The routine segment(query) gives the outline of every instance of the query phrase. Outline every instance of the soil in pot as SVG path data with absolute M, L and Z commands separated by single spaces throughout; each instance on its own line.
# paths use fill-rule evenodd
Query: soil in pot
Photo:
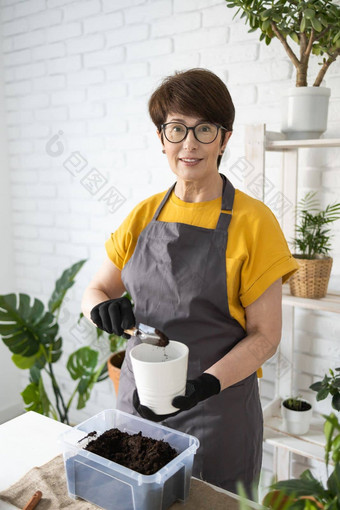
M 121 432 L 117 427 L 106 431 L 95 439 L 91 440 L 84 449 L 145 475 L 150 475 L 154 474 L 177 456 L 176 450 L 163 440 L 157 440 L 147 437 L 142 436 L 141 431 L 137 434 L 130 434 Z M 85 437 L 95 437 L 98 433 L 92 432 Z
M 282 405 L 286 408 L 295 411 L 307 411 L 311 409 L 311 405 L 305 401 L 295 400 L 291 399 L 293 400 L 290 402 L 286 400 L 287 401 L 283 401 Z

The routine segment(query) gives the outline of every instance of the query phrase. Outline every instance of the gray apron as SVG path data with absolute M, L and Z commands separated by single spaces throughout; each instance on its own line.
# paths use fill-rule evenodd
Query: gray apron
M 226 251 L 228 239 L 228 228 L 231 221 L 235 189 L 222 173 L 223 184 L 222 207 L 216 229 L 209 229 L 181 223 L 157 221 L 159 214 L 175 186 L 169 189 L 151 221 L 140 234 L 134 253 L 122 271 L 122 281 L 133 299 L 136 321 L 151 325 L 163 331 L 171 339 L 185 343 L 189 348 L 188 379 L 196 378 L 224 356 L 247 334 L 229 312 L 226 279 Z M 236 482 L 241 480 L 249 492 L 252 481 L 258 482 L 262 458 L 262 438 L 263 424 L 256 372 L 193 408 L 161 422 L 167 426 L 195 436 L 200 440 L 200 446 L 194 458 L 193 476 L 236 493 Z M 132 337 L 128 342 L 127 351 L 121 372 L 117 408 L 131 414 L 138 415 L 131 402 L 135 384 L 129 353 L 131 348 L 140 341 Z

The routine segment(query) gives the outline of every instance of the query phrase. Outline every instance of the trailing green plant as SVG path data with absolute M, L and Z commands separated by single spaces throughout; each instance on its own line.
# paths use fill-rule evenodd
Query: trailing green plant
M 329 369 L 330 376 L 326 374 L 323 379 L 312 384 L 309 388 L 317 392 L 316 399 L 318 401 L 325 400 L 330 394 L 332 397 L 332 406 L 336 411 L 340 411 L 340 367 L 335 368 L 335 372 L 331 369 Z
M 56 283 L 46 309 L 42 301 L 23 293 L 15 294 L 0 295 L 0 331 L 1 339 L 13 354 L 12 359 L 17 367 L 24 370 L 29 370 L 29 383 L 21 394 L 26 405 L 25 409 L 34 411 L 51 417 L 69 425 L 69 411 L 73 400 L 77 395 L 77 409 L 83 409 L 90 397 L 91 391 L 95 383 L 101 381 L 107 377 L 106 364 L 98 365 L 98 352 L 88 346 L 82 347 L 71 353 L 67 360 L 66 367 L 71 378 L 75 382 L 75 386 L 68 400 L 63 395 L 55 373 L 54 366 L 61 359 L 63 340 L 59 333 L 59 315 L 64 298 L 68 289 L 73 286 L 75 277 L 86 261 L 81 260 L 64 271 Z M 53 404 L 45 387 L 44 377 L 49 379 L 54 396 Z
M 296 87 L 307 86 L 307 73 L 310 58 L 312 54 L 322 57 L 320 64 L 321 67 L 312 86 L 320 86 L 323 79 L 329 67 L 340 54 L 340 7 L 336 1 L 326 0 L 280 0 L 274 2 L 270 0 L 226 0 L 228 8 L 238 8 L 235 16 L 242 11 L 241 16 L 250 27 L 249 33 L 257 30 L 261 32 L 259 39 L 269 45 L 275 37 L 279 40 L 296 70 Z M 299 51 L 295 53 L 292 42 L 299 46 Z
M 296 236 L 291 243 L 299 253 L 301 257 L 308 259 L 314 259 L 320 256 L 327 256 L 331 249 L 330 241 L 332 237 L 330 230 L 327 226 L 340 218 L 340 203 L 329 204 L 324 210 L 320 210 L 319 201 L 315 198 L 316 192 L 309 192 L 298 202 L 297 209 L 297 215 Z
M 266 506 L 275 509 L 310 510 L 315 509 L 336 510 L 340 510 L 340 454 L 340 425 L 337 417 L 332 412 L 331 416 L 323 415 L 325 419 L 324 430 L 326 439 L 325 454 L 325 459 L 327 471 L 327 480 L 325 485 L 315 478 L 309 469 L 304 471 L 298 479 L 292 479 L 280 481 L 270 486 L 271 490 L 265 497 L 263 503 Z M 334 469 L 330 475 L 328 475 L 328 464 L 331 451 L 334 464 Z

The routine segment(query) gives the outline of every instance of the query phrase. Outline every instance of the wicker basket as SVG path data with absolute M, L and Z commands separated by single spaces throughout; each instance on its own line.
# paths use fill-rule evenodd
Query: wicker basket
M 333 260 L 331 257 L 326 257 L 318 259 L 305 259 L 298 255 L 294 255 L 300 266 L 298 270 L 293 274 L 289 280 L 291 294 L 294 296 L 310 298 L 321 298 L 326 296 Z

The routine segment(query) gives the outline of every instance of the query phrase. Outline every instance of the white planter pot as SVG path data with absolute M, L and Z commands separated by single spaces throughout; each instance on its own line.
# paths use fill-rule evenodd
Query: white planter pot
M 130 350 L 130 356 L 139 397 L 141 404 L 147 406 L 156 414 L 166 414 L 178 411 L 178 409 L 172 406 L 172 400 L 176 396 L 185 394 L 186 389 L 188 358 L 189 349 L 185 344 L 175 341 L 170 340 L 169 344 L 163 348 L 145 343 L 138 344 Z
M 328 108 L 330 93 L 330 89 L 325 87 L 294 87 L 289 89 L 283 94 L 281 106 L 282 107 L 281 116 L 281 131 L 286 134 L 288 139 L 308 139 L 319 138 L 327 129 Z
M 302 411 L 297 411 L 286 408 L 282 403 L 281 407 L 281 411 L 283 422 L 283 426 L 285 431 L 292 434 L 297 435 L 301 435 L 307 433 L 310 427 L 312 416 L 312 406 L 310 409 Z M 309 402 L 302 400 L 305 402 L 311 406 Z

